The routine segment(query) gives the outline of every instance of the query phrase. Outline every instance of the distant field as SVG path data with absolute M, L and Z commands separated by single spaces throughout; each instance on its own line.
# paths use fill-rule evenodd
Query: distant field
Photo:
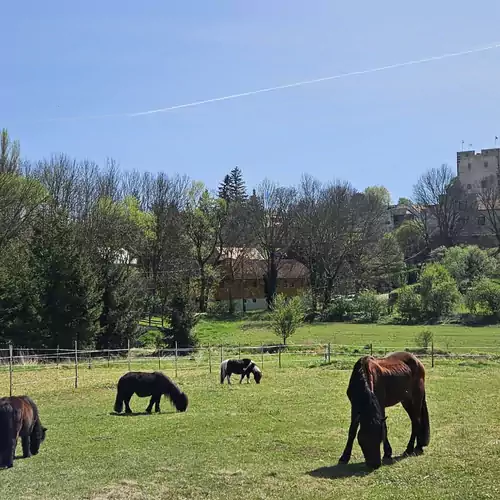
M 329 366 L 288 366 L 281 370 L 275 365 L 264 365 L 264 379 L 259 387 L 255 383 L 229 386 L 219 384 L 217 369 L 210 375 L 206 369 L 180 370 L 177 380 L 189 396 L 190 406 L 185 414 L 175 414 L 168 401 L 162 401 L 163 414 L 158 415 L 115 416 L 111 414 L 117 380 L 126 370 L 126 364 L 108 368 L 80 369 L 80 389 L 72 389 L 71 369 L 33 369 L 15 373 L 15 393 L 29 393 L 38 404 L 44 424 L 50 429 L 38 456 L 25 460 L 17 460 L 13 469 L 0 471 L 0 499 L 134 499 L 339 499 L 500 499 L 500 368 L 498 364 L 467 361 L 442 361 L 435 370 L 428 367 L 427 390 L 431 424 L 431 443 L 424 456 L 403 460 L 367 475 L 359 447 L 355 444 L 351 465 L 340 467 L 336 464 L 344 446 L 349 419 L 349 407 L 345 392 L 354 358 L 342 358 L 342 370 Z M 404 450 L 410 431 L 409 421 L 403 409 L 399 406 L 388 410 L 389 435 L 396 456 Z M 143 412 L 148 400 L 134 397 L 131 404 L 133 411 Z M 3 370 L 0 374 L 0 393 L 6 394 L 9 374 Z M 134 363 L 132 369 L 155 369 L 156 365 Z M 166 373 L 174 374 L 170 364 Z

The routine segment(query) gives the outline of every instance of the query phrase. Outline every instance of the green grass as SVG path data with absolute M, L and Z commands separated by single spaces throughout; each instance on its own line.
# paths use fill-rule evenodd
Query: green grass
M 16 461 L 13 469 L 0 471 L 0 498 L 11 499 L 186 499 L 190 498 L 307 499 L 473 499 L 500 498 L 500 365 L 485 362 L 443 361 L 427 372 L 427 389 L 431 426 L 431 443 L 424 456 L 399 461 L 369 474 L 364 471 L 360 449 L 355 443 L 351 465 L 340 467 L 335 466 L 344 446 L 349 419 L 349 407 L 345 392 L 354 358 L 342 358 L 331 365 L 307 367 L 287 358 L 286 368 L 281 369 L 266 360 L 262 384 L 220 386 L 216 368 L 210 375 L 205 365 L 188 369 L 185 360 L 176 379 L 189 396 L 190 406 L 185 414 L 174 413 L 168 401 L 162 401 L 163 414 L 158 415 L 116 416 L 111 414 L 117 379 L 126 371 L 126 365 L 80 369 L 80 388 L 74 390 L 71 368 L 30 370 L 14 372 L 15 393 L 29 393 L 38 403 L 43 423 L 48 427 L 47 439 L 36 457 Z M 389 436 L 396 456 L 404 450 L 410 431 L 409 420 L 400 405 L 388 410 Z M 131 404 L 133 411 L 144 411 L 148 399 L 133 397 Z M 6 394 L 9 375 L 3 370 L 0 374 L 0 392 Z M 157 367 L 134 363 L 132 369 Z M 168 364 L 165 372 L 172 376 L 172 365 Z
M 500 352 L 500 326 L 488 326 L 436 325 L 429 326 L 415 325 L 394 325 L 347 323 L 318 323 L 302 326 L 288 341 L 293 344 L 328 343 L 359 347 L 372 344 L 375 351 L 416 347 L 415 336 L 424 329 L 429 329 L 434 333 L 435 348 L 456 352 Z M 256 315 L 250 314 L 240 319 L 228 320 L 201 319 L 196 328 L 196 333 L 201 344 L 254 345 L 279 343 L 280 339 L 270 329 L 270 323 L 262 313 Z

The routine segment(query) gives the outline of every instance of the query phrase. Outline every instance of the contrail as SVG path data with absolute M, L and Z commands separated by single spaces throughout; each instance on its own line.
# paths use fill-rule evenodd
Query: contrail
M 314 84 L 329 81 L 355 76 L 364 75 L 419 64 L 472 54 L 500 48 L 500 42 L 483 47 L 477 48 L 451 53 L 398 63 L 380 67 L 355 71 L 313 79 L 300 81 L 292 83 L 234 94 L 166 107 L 133 113 L 127 113 L 100 115 L 84 117 L 65 118 L 69 120 L 106 118 L 109 117 L 135 117 L 167 112 L 212 103 L 231 100 L 244 97 Z

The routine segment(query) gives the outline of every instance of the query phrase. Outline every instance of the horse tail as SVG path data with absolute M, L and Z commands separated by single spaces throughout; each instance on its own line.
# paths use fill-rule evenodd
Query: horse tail
M 222 362 L 220 366 L 220 383 L 223 384 L 227 374 L 227 360 L 226 360 Z
M 121 412 L 123 408 L 123 398 L 121 397 L 121 393 L 119 389 L 118 389 L 116 398 L 114 406 L 114 411 L 117 413 L 121 413 Z
M 430 424 L 428 410 L 426 402 L 425 391 L 422 402 L 420 421 L 421 420 L 420 438 L 420 442 L 422 446 L 428 446 L 430 439 Z

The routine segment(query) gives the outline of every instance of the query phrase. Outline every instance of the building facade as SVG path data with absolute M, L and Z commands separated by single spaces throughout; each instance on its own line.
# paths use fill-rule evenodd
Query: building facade
M 471 151 L 465 151 L 457 152 L 457 175 L 462 185 L 467 192 L 476 194 L 480 193 L 481 189 L 485 188 L 488 177 L 495 176 L 498 183 L 500 167 L 500 148 L 495 148 L 491 149 L 484 149 L 479 152 Z

